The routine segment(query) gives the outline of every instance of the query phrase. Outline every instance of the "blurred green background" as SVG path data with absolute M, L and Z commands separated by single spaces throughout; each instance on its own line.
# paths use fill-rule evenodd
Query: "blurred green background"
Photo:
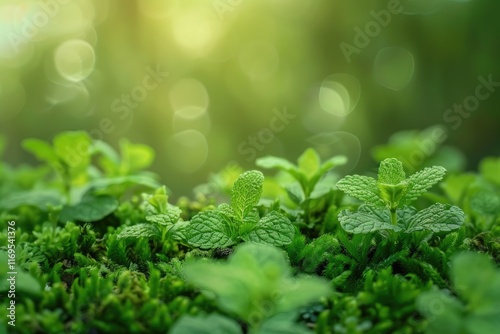
M 32 156 L 21 149 L 21 141 L 28 136 L 48 140 L 61 131 L 84 130 L 116 147 L 120 137 L 152 146 L 157 153 L 153 169 L 176 195 L 190 195 L 192 187 L 206 180 L 209 175 L 235 160 L 245 168 L 255 168 L 254 159 L 268 154 L 279 155 L 294 160 L 306 147 L 315 146 L 325 156 L 344 153 L 351 159 L 344 172 L 359 172 L 376 167 L 372 148 L 387 143 L 393 133 L 403 130 L 422 130 L 437 124 L 447 133 L 443 144 L 457 147 L 468 160 L 457 168 L 475 168 L 480 157 L 500 154 L 500 62 L 500 2 L 495 0 L 404 0 L 398 1 L 306 0 L 74 0 L 0 1 L 0 130 L 7 142 L 5 159 L 11 164 L 36 163 Z M 465 104 L 471 110 L 453 110 L 454 105 Z

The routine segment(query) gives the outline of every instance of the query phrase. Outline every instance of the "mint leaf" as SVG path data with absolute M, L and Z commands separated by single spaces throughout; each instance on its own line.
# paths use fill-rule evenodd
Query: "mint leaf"
M 62 195 L 57 191 L 53 190 L 31 190 L 27 191 L 16 192 L 8 195 L 1 199 L 0 200 L 0 209 L 11 210 L 24 205 L 36 207 L 46 212 L 49 206 L 56 206 L 64 204 L 64 199 Z
M 437 203 L 418 212 L 408 220 L 406 233 L 425 230 L 430 230 L 434 232 L 447 231 L 451 231 L 459 228 L 463 223 L 465 218 L 465 214 L 460 208 L 446 204 Z
M 267 243 L 276 246 L 280 246 L 290 244 L 295 233 L 295 229 L 290 220 L 280 213 L 273 211 L 263 217 L 253 229 L 253 230 L 246 234 L 241 236 L 242 240 L 249 241 L 260 243 Z
M 249 171 L 240 175 L 234 184 L 231 195 L 231 205 L 236 219 L 240 221 L 249 213 L 258 202 L 261 196 L 264 177 L 262 173 L 258 171 Z
M 64 206 L 60 214 L 60 222 L 72 221 L 93 222 L 101 219 L 110 214 L 117 209 L 119 203 L 116 198 L 109 196 L 100 196 L 90 195 L 86 194 L 82 199 L 80 203 L 72 206 Z
M 356 175 L 350 175 L 343 178 L 336 184 L 337 188 L 341 190 L 350 196 L 358 199 L 368 204 L 380 206 L 384 206 L 384 201 L 381 199 L 379 190 L 377 187 L 377 181 L 371 177 Z
M 90 149 L 92 141 L 87 133 L 82 131 L 71 131 L 58 134 L 53 141 L 54 152 L 55 152 L 61 161 L 71 168 L 82 168 L 87 166 L 90 162 Z
M 23 140 L 22 145 L 25 150 L 31 153 L 36 156 L 40 160 L 49 163 L 58 163 L 59 159 L 56 153 L 49 143 L 38 139 L 30 138 Z
M 190 222 L 186 237 L 187 241 L 191 246 L 206 249 L 221 247 L 227 247 L 235 243 L 235 232 L 231 220 L 223 214 L 215 210 L 213 211 L 208 211 L 202 212 L 193 217 Z
M 184 272 L 187 279 L 200 288 L 212 292 L 216 297 L 215 301 L 222 310 L 235 314 L 255 328 L 251 328 L 250 332 L 254 332 L 266 319 L 280 313 L 294 310 L 322 297 L 327 296 L 331 293 L 330 284 L 325 279 L 306 277 L 291 277 L 291 270 L 284 251 L 269 245 L 252 243 L 246 243 L 236 248 L 234 253 L 224 262 L 212 262 L 200 260 L 194 260 L 184 265 Z M 268 312 L 262 312 L 262 305 L 273 305 Z M 256 313 L 263 316 L 256 322 L 254 317 Z
M 311 179 L 319 170 L 321 165 L 320 158 L 316 151 L 312 148 L 308 148 L 298 159 L 298 166 L 301 173 L 306 176 L 307 179 Z
M 408 204 L 415 200 L 419 197 L 435 184 L 443 178 L 446 173 L 446 169 L 437 165 L 432 167 L 428 167 L 412 175 L 408 179 L 408 185 L 406 193 L 403 198 L 403 203 Z
M 234 218 L 234 212 L 231 206 L 226 203 L 223 203 L 218 206 L 217 210 L 227 216 L 227 217 Z
M 347 157 L 343 156 L 336 156 L 334 157 L 329 159 L 324 162 L 321 166 L 319 170 L 318 174 L 322 175 L 334 167 L 343 165 L 347 163 Z
M 169 332 L 171 334 L 184 334 L 188 333 L 207 334 L 221 333 L 234 334 L 242 334 L 241 328 L 237 322 L 233 320 L 217 314 L 210 314 L 206 316 L 197 315 L 199 316 L 184 315 L 174 324 Z
M 131 173 L 136 172 L 148 167 L 152 164 L 155 155 L 153 149 L 147 145 L 137 144 L 133 144 L 126 140 L 120 140 L 120 149 L 122 156 L 122 169 L 125 169 L 121 172 Z
M 496 185 L 500 185 L 500 158 L 490 157 L 483 159 L 480 163 L 479 169 L 482 176 L 489 181 L 496 184 Z
M 392 230 L 398 232 L 402 230 L 401 226 L 391 224 L 389 214 L 386 210 L 382 210 L 362 204 L 356 212 L 345 210 L 339 213 L 338 218 L 342 228 L 349 233 L 362 234 L 370 233 L 381 230 Z
M 500 325 L 500 271 L 485 255 L 469 252 L 464 252 L 454 257 L 451 262 L 451 275 L 454 288 L 460 299 L 454 297 L 443 291 L 434 291 L 425 292 L 419 296 L 416 303 L 421 314 L 428 318 L 428 324 L 426 333 L 433 334 L 447 333 L 456 334 L 466 333 L 471 334 L 496 333 Z M 436 306 L 439 302 L 439 312 L 436 312 Z
M 394 158 L 390 158 L 383 160 L 380 164 L 378 171 L 378 182 L 383 184 L 392 185 L 397 185 L 406 180 L 406 176 L 403 167 L 402 162 Z
M 291 173 L 298 173 L 298 170 L 296 166 L 292 163 L 285 159 L 277 157 L 271 156 L 265 156 L 267 157 L 262 157 L 257 159 L 256 161 L 256 165 L 264 168 L 269 169 L 275 168 Z
M 156 226 L 149 224 L 139 224 L 135 225 L 126 227 L 119 233 L 117 237 L 118 239 L 133 238 L 155 238 L 161 236 L 161 232 Z
M 162 214 L 150 215 L 146 217 L 146 220 L 160 225 L 167 226 L 174 224 L 179 220 L 181 214 L 181 210 L 177 207 L 169 207 L 166 213 Z

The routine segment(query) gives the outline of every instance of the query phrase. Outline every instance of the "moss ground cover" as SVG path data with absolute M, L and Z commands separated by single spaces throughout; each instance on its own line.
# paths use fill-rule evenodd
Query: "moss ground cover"
M 347 162 L 343 155 L 322 160 L 316 151 L 308 149 L 294 163 L 281 158 L 268 156 L 257 160 L 255 170 L 244 171 L 232 164 L 194 190 L 193 197 L 172 200 L 168 189 L 148 170 L 154 158 L 154 152 L 147 146 L 122 141 L 118 152 L 103 142 L 91 140 L 84 132 L 64 132 L 50 143 L 35 139 L 25 140 L 22 146 L 42 162 L 37 166 L 14 167 L 0 162 L 0 208 L 1 308 L 0 333 L 411 333 L 494 333 L 500 326 L 500 157 L 486 157 L 475 172 L 449 173 L 441 166 L 423 166 L 420 170 L 410 171 L 395 157 L 382 157 L 377 173 L 363 175 L 341 175 L 335 170 Z M 75 148 L 76 154 L 68 154 L 67 147 Z

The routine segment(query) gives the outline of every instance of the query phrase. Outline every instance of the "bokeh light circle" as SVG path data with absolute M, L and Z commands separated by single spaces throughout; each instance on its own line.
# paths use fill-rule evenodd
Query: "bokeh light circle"
M 346 73 L 339 73 L 328 76 L 321 85 L 319 92 L 319 103 L 321 107 L 325 112 L 338 116 L 344 117 L 354 110 L 358 103 L 361 95 L 361 86 L 358 79 L 351 75 Z
M 407 86 L 412 80 L 415 68 L 415 63 L 414 58 L 411 52 L 403 48 L 397 47 L 388 47 L 379 51 L 374 61 L 373 70 L 375 80 L 381 85 L 395 91 L 400 90 Z
M 190 129 L 176 134 L 170 139 L 168 146 L 168 154 L 171 158 L 170 161 L 177 170 L 187 174 L 193 173 L 202 167 L 206 161 L 208 156 L 208 143 L 204 135 L 198 131 Z
M 90 44 L 82 40 L 70 40 L 61 44 L 56 50 L 54 56 L 54 62 L 57 72 L 68 81 L 77 82 L 84 80 L 91 74 L 94 69 L 95 63 L 95 57 L 94 50 Z

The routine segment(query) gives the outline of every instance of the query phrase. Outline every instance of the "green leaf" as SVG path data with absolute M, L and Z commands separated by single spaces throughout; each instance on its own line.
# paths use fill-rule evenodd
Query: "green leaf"
M 295 182 L 286 187 L 285 189 L 287 193 L 290 198 L 294 203 L 298 204 L 302 203 L 305 199 L 304 196 L 303 191 L 299 183 Z
M 322 175 L 327 172 L 334 167 L 343 165 L 347 163 L 347 157 L 340 155 L 342 156 L 336 156 L 325 161 L 321 166 L 319 170 L 318 174 Z
M 44 161 L 50 164 L 53 163 L 59 163 L 59 159 L 56 153 L 49 143 L 38 139 L 29 138 L 22 141 L 22 145 L 24 149 L 31 153 L 35 155 L 39 160 Z
M 298 324 L 296 320 L 297 316 L 296 312 L 289 312 L 285 313 L 280 313 L 268 319 L 267 318 L 257 332 L 257 333 L 262 334 L 311 334 L 311 331 L 307 329 L 304 325 Z
M 454 204 L 460 204 L 466 194 L 468 190 L 475 180 L 476 180 L 477 176 L 471 173 L 465 173 L 461 174 L 454 174 L 448 175 L 444 181 L 440 185 L 444 191 L 447 197 L 451 199 Z
M 256 161 L 256 165 L 260 167 L 262 167 L 268 169 L 276 168 L 290 173 L 292 171 L 298 172 L 297 167 L 292 163 L 285 159 L 273 156 L 266 156 L 264 157 L 258 158 Z
M 193 217 L 189 224 L 189 229 L 186 236 L 188 242 L 191 246 L 205 249 L 220 248 L 227 247 L 235 243 L 234 239 L 235 235 L 233 224 L 229 218 L 219 212 L 214 210 L 215 211 L 208 211 L 202 212 Z
M 206 316 L 197 315 L 199 316 L 184 315 L 173 325 L 169 332 L 171 334 L 185 334 L 189 333 L 206 334 L 222 333 L 233 334 L 242 334 L 241 328 L 237 322 L 233 320 L 217 314 L 210 314 Z
M 91 147 L 92 141 L 86 132 L 79 131 L 70 132 L 64 132 L 56 136 L 53 141 L 54 152 L 55 152 L 61 161 L 71 168 L 82 168 L 88 166 L 90 162 Z
M 402 162 L 397 159 L 393 158 L 384 159 L 380 164 L 378 171 L 378 182 L 383 184 L 392 185 L 397 185 L 405 181 L 406 178 Z
M 360 234 L 366 234 L 381 230 L 392 230 L 398 232 L 402 230 L 401 226 L 391 224 L 389 214 L 386 210 L 382 210 L 368 206 L 363 205 L 359 207 L 358 211 L 353 212 L 349 210 L 345 210 L 339 213 L 338 218 L 342 228 L 349 233 Z
M 498 185 L 500 185 L 500 158 L 490 157 L 483 159 L 480 164 L 479 169 L 482 176 L 489 181 L 494 183 Z
M 357 175 L 349 175 L 341 179 L 337 184 L 337 188 L 343 191 L 350 196 L 358 199 L 368 204 L 371 204 L 379 206 L 384 206 L 385 202 L 381 199 L 379 189 L 377 188 L 377 184 L 376 180 L 370 177 Z
M 155 223 L 159 225 L 167 226 L 175 224 L 179 219 L 182 212 L 178 207 L 170 206 L 165 214 L 161 214 L 145 216 L 147 221 Z
M 37 279 L 28 272 L 16 265 L 14 270 L 9 269 L 8 262 L 9 258 L 7 252 L 2 250 L 0 253 L 0 292 L 7 292 L 10 288 L 10 284 L 8 272 L 17 272 L 14 282 L 16 286 L 16 296 L 20 292 L 27 293 L 33 295 L 39 295 L 42 291 L 40 284 Z M 4 294 L 7 296 L 7 293 Z
M 439 182 L 443 178 L 446 173 L 446 169 L 437 165 L 432 167 L 428 167 L 412 175 L 408 179 L 408 187 L 406 193 L 403 198 L 404 204 L 408 204 L 415 200 L 419 197 L 435 184 Z
M 449 295 L 439 291 L 433 290 L 422 293 L 416 300 L 416 305 L 420 313 L 430 320 L 425 333 L 430 334 L 440 334 L 444 333 L 455 334 L 460 334 L 464 333 L 462 329 L 464 325 L 462 313 L 464 311 L 464 307 L 455 299 Z
M 109 196 L 96 196 L 87 194 L 82 199 L 80 203 L 72 206 L 64 206 L 59 217 L 61 222 L 72 221 L 93 222 L 102 219 L 116 210 L 119 204 L 116 198 Z
M 500 214 L 500 196 L 494 192 L 489 190 L 482 190 L 475 193 L 471 196 L 470 201 L 470 207 L 473 211 L 478 213 L 482 215 L 486 215 L 497 216 Z
M 128 187 L 134 185 L 140 185 L 151 188 L 157 188 L 161 185 L 157 181 L 149 177 L 141 175 L 129 175 L 131 176 L 111 177 L 103 178 L 91 181 L 87 184 L 88 190 L 93 188 L 98 189 L 104 189 L 108 188 L 112 186 L 123 186 Z
M 320 169 L 320 158 L 316 151 L 312 148 L 308 148 L 298 159 L 298 164 L 300 172 L 305 175 L 307 179 L 311 179 Z
M 237 247 L 227 262 L 213 262 L 201 260 L 194 260 L 184 265 L 184 273 L 188 280 L 200 288 L 212 292 L 216 297 L 216 303 L 222 310 L 236 314 L 242 319 L 253 324 L 257 329 L 262 321 L 273 316 L 278 313 L 294 310 L 331 293 L 330 284 L 325 279 L 304 277 L 291 277 L 291 270 L 284 251 L 269 245 L 250 243 L 246 243 Z M 255 314 L 261 315 L 260 319 L 255 319 Z M 264 313 L 262 307 L 266 308 Z
M 12 193 L 1 199 L 0 200 L 0 209 L 11 210 L 21 206 L 31 206 L 39 208 L 40 210 L 47 211 L 50 206 L 52 207 L 61 205 L 64 203 L 64 199 L 62 195 L 57 191 L 53 190 L 32 190 L 26 191 Z
M 260 220 L 253 230 L 246 234 L 241 236 L 242 240 L 260 243 L 264 243 L 279 246 L 286 245 L 291 243 L 295 233 L 295 229 L 290 220 L 280 213 L 273 211 L 261 219 Z
M 230 218 L 234 218 L 234 212 L 232 208 L 229 204 L 225 203 L 223 203 L 218 206 L 217 210 L 225 215 Z
M 161 237 L 161 232 L 156 226 L 149 224 L 138 224 L 126 227 L 118 234 L 117 239 L 138 238 L 150 238 Z
M 452 275 L 454 285 L 459 293 L 468 303 L 469 309 L 477 315 L 496 314 L 500 319 L 500 271 L 491 261 L 487 256 L 480 254 L 469 252 L 458 254 L 452 261 Z
M 121 140 L 120 145 L 122 156 L 124 172 L 127 173 L 131 173 L 139 171 L 148 167 L 152 164 L 155 155 L 154 150 L 150 147 L 146 145 L 138 144 L 132 144 L 127 140 Z
M 408 220 L 406 233 L 409 233 L 417 231 L 428 230 L 435 232 L 450 231 L 460 228 L 463 223 L 465 218 L 465 214 L 460 208 L 446 204 L 437 203 L 418 212 Z
M 234 185 L 231 194 L 231 205 L 233 209 L 236 220 L 242 221 L 245 216 L 249 213 L 258 202 L 261 196 L 264 177 L 262 173 L 258 171 L 247 171 L 239 176 Z

